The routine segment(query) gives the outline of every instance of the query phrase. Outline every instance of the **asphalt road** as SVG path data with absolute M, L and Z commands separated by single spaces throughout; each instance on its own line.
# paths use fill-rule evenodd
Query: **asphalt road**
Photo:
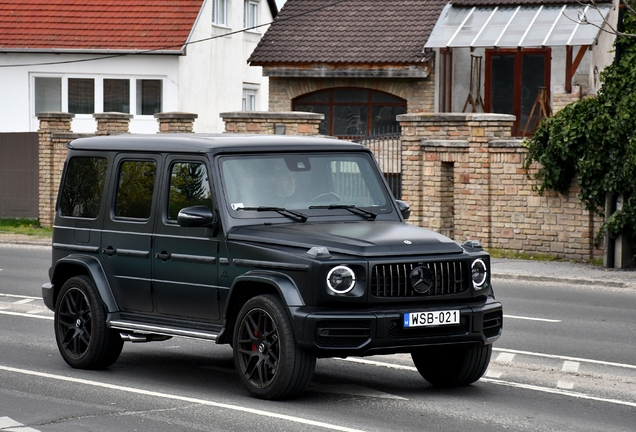
M 468 388 L 442 390 L 433 388 L 420 378 L 407 355 L 319 360 L 311 386 L 301 399 L 283 402 L 261 401 L 248 397 L 235 375 L 230 347 L 176 338 L 164 342 L 145 344 L 126 343 L 121 358 L 106 371 L 82 371 L 69 368 L 60 357 L 54 341 L 52 315 L 39 299 L 39 287 L 46 279 L 50 253 L 49 248 L 0 247 L 0 431 L 102 431 L 119 430 L 164 432 L 177 430 L 208 431 L 362 430 L 375 431 L 506 431 L 633 431 L 636 423 L 636 290 L 559 284 L 496 281 L 497 297 L 504 303 L 505 319 L 504 337 L 496 344 L 489 370 L 484 378 Z

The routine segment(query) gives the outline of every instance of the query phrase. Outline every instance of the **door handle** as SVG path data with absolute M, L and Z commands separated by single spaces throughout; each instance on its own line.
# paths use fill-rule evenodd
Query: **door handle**
M 106 247 L 108 248 L 102 249 L 102 253 L 107 254 L 105 255 L 111 256 L 115 255 L 117 251 L 111 246 Z
M 156 252 L 155 257 L 165 262 L 166 261 L 169 259 L 170 259 L 171 255 L 165 251 L 160 252 L 162 253 L 157 253 Z

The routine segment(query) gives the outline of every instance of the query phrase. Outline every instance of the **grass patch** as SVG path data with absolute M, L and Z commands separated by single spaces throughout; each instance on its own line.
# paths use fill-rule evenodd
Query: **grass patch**
M 493 258 L 500 258 L 515 259 L 551 262 L 577 262 L 574 261 L 548 254 L 530 254 L 525 252 L 521 252 L 492 248 L 494 249 L 485 249 Z M 603 265 L 603 258 L 594 258 L 588 263 L 592 265 L 602 267 Z M 587 262 L 589 261 L 582 261 Z
M 16 234 L 43 237 L 50 237 L 52 234 L 52 229 L 47 227 L 40 226 L 38 220 L 34 219 L 27 219 L 23 218 L 21 219 L 0 219 L 0 233 Z
M 508 250 L 498 249 L 492 248 L 494 249 L 487 249 L 487 252 L 494 258 L 499 258 L 518 259 L 540 261 L 567 261 L 562 258 L 553 255 L 545 254 L 531 254 L 524 252 L 520 252 Z

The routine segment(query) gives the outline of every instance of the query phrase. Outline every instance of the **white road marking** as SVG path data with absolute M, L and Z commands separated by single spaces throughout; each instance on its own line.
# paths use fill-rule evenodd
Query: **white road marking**
M 243 412 L 271 418 L 333 430 L 348 432 L 363 432 L 356 429 L 336 425 L 272 412 L 223 403 L 215 402 L 203 399 L 194 398 L 122 386 L 95 381 L 75 378 L 47 373 L 4 366 L 0 365 L 0 370 L 16 373 L 69 382 L 103 388 L 130 393 L 186 402 Z
M 503 352 L 499 354 L 495 360 L 495 362 L 500 363 L 512 363 L 516 354 L 504 352 Z
M 409 370 L 418 370 L 412 366 L 407 366 L 396 364 L 368 360 L 360 358 L 354 358 L 350 357 L 348 358 L 333 358 L 336 360 L 346 361 L 350 362 L 366 364 L 370 365 L 390 368 L 394 369 Z
M 8 311 L 0 310 L 0 314 L 28 317 L 33 318 L 45 319 L 50 320 L 54 320 L 54 317 L 50 316 L 44 316 L 36 315 L 25 313 L 14 312 Z
M 599 364 L 607 366 L 613 366 L 632 369 L 636 369 L 636 365 L 625 364 L 612 362 L 603 361 L 588 359 L 565 356 L 548 354 L 531 352 L 510 349 L 494 348 L 493 347 L 493 351 L 505 352 L 519 354 L 558 359 L 586 363 Z
M 503 374 L 503 372 L 491 370 L 492 369 L 488 369 L 485 374 L 486 377 L 491 378 L 500 379 Z
M 562 369 L 563 372 L 573 373 L 577 373 L 579 369 L 580 365 L 580 362 L 566 361 L 565 360 Z
M 378 391 L 353 384 L 336 385 L 318 384 L 313 384 L 313 383 L 308 386 L 307 390 L 312 391 L 344 395 L 380 398 L 388 399 L 409 400 L 406 398 L 395 395 Z
M 488 383 L 536 391 L 573 397 L 574 398 L 584 399 L 621 405 L 636 407 L 636 403 L 614 399 L 612 399 L 597 397 L 582 393 L 573 392 L 551 388 L 543 387 L 532 385 L 517 383 L 489 378 L 481 378 L 480 382 Z M 416 371 L 418 370 L 413 366 L 412 367 L 374 361 L 356 361 L 360 359 L 341 359 L 344 360 L 351 361 L 392 368 Z
M 504 318 L 514 319 L 527 320 L 544 322 L 555 323 L 559 323 L 563 321 L 561 320 L 549 319 L 530 317 L 519 316 L 509 315 L 503 315 Z
M 34 301 L 34 299 L 30 298 L 27 298 L 13 302 L 13 304 L 24 304 L 29 303 Z
M 8 417 L 0 417 L 0 430 L 8 432 L 41 432 L 37 430 L 29 427 L 27 427 L 20 423 Z
M 574 383 L 569 381 L 558 380 L 557 384 L 557 388 L 563 389 L 566 390 L 572 390 L 574 387 Z
M 0 293 L 0 297 L 23 298 L 21 299 L 25 299 L 40 300 L 43 298 L 39 297 L 31 296 L 20 295 L 10 294 L 6 294 Z

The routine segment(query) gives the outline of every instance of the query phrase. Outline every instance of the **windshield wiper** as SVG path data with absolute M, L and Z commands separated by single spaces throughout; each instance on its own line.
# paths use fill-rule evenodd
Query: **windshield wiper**
M 354 205 L 336 204 L 330 204 L 332 205 L 314 206 L 310 206 L 309 209 L 330 209 L 328 210 L 337 209 L 344 209 L 350 211 L 350 212 L 358 215 L 367 217 L 367 221 L 373 221 L 377 218 L 377 214 L 367 210 L 359 208 Z
M 308 216 L 302 213 L 295 211 L 286 209 L 282 207 L 264 206 L 257 207 L 240 207 L 236 210 L 253 211 L 261 212 L 266 211 L 273 211 L 285 216 L 297 219 L 304 223 L 308 220 Z

